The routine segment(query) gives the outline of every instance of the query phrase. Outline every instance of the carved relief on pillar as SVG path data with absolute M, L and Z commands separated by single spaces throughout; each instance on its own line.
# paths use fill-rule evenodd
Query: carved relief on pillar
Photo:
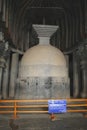
M 4 37 L 4 33 L 2 32 L 0 32 L 0 66 L 1 68 L 5 68 L 6 66 L 6 62 L 7 60 L 10 55 L 10 47 L 8 41 L 5 41 Z
M 80 59 L 80 64 L 82 69 L 86 69 L 87 71 L 87 44 L 83 44 L 79 46 L 77 52 Z

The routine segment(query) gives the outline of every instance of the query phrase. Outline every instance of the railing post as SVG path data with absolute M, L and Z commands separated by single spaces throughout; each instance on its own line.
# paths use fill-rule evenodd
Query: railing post
M 87 112 L 82 115 L 86 118 L 87 118 Z M 87 100 L 86 103 L 87 105 Z M 87 110 L 87 107 L 86 108 Z
M 16 111 L 17 105 L 15 100 L 14 103 L 14 114 L 13 118 L 16 119 L 17 117 L 17 109 Z
M 51 119 L 52 121 L 56 120 L 56 118 L 53 112 L 51 115 Z
M 87 117 L 87 113 L 84 113 L 83 115 L 86 119 Z

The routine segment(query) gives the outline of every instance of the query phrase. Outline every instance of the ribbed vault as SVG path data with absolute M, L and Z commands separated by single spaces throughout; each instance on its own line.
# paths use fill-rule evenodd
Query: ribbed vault
M 66 50 L 73 47 L 74 46 L 83 38 L 85 37 L 85 9 L 84 11 L 85 4 L 85 0 L 75 0 L 77 1 L 69 0 L 27 0 L 16 0 L 18 1 L 12 0 L 2 0 L 1 12 L 4 10 L 4 15 L 3 13 L 2 16 L 5 15 L 4 22 L 5 20 L 8 30 L 8 31 L 13 42 L 17 47 L 18 48 L 22 50 L 26 50 L 26 47 L 24 46 L 29 46 L 29 47 L 35 44 L 34 42 L 33 44 L 34 38 L 33 38 L 32 38 L 34 34 L 32 34 L 33 32 L 31 28 L 32 28 L 32 24 L 40 24 L 55 25 L 59 25 L 59 32 L 51 39 L 55 39 L 51 41 L 53 41 L 53 45 L 60 48 L 62 50 Z M 32 32 L 30 37 L 28 38 L 28 33 L 31 32 Z M 29 42 L 27 43 L 26 39 L 30 39 L 29 40 Z M 26 44 L 30 44 L 28 45 L 24 45 Z M 6 10 L 5 8 L 6 5 Z M 58 40 L 60 41 L 59 43 Z M 4 9 L 3 8 L 4 5 Z M 57 38 L 59 37 L 59 39 Z M 33 39 L 33 41 L 32 40 Z

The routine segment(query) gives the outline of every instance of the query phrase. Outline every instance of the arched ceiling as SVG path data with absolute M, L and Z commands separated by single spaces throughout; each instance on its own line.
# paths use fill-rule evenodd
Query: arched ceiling
M 23 49 L 23 47 L 25 43 L 27 38 L 26 36 L 31 27 L 32 24 L 42 24 L 55 25 L 59 25 L 60 29 L 60 33 L 59 31 L 60 36 L 60 40 L 61 44 L 60 48 L 65 49 L 70 48 L 75 45 L 77 44 L 77 42 L 84 38 L 85 30 L 85 8 L 84 10 L 86 0 L 5 0 L 6 1 L 7 1 L 9 17 L 8 19 L 9 27 L 9 31 L 13 41 L 18 47 L 18 48 Z M 56 43 L 55 46 L 59 47 L 58 43 Z M 22 46 L 22 47 L 19 46 L 23 45 Z

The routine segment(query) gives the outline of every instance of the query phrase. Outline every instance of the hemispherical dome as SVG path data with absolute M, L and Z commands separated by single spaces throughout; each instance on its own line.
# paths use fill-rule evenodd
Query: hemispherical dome
M 31 48 L 28 50 L 27 51 L 24 55 L 22 59 L 21 65 L 22 64 L 27 66 L 28 65 L 35 65 L 44 64 L 42 65 L 46 64 L 53 65 L 66 66 L 66 61 L 64 56 L 62 52 L 58 49 L 50 45 L 38 45 L 36 46 L 35 46 Z
M 35 46 L 26 51 L 23 57 L 21 62 L 20 73 L 20 77 L 24 79 L 24 78 L 31 77 L 39 77 L 44 76 L 51 77 L 49 76 L 53 77 L 57 76 L 61 77 L 65 77 L 67 74 L 66 61 L 64 56 L 62 52 L 58 49 L 50 45 L 39 45 Z

